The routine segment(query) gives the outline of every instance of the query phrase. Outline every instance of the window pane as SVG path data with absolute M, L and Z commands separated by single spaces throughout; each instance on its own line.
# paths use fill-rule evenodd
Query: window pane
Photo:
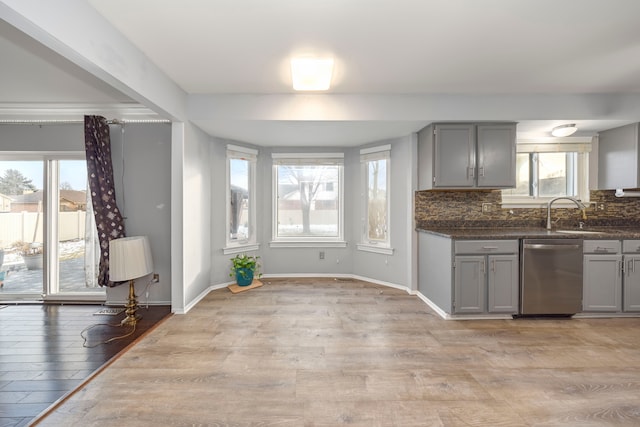
M 550 197 L 567 195 L 567 158 L 566 153 L 538 153 L 538 160 L 539 184 L 539 197 Z
M 230 242 L 245 241 L 249 239 L 249 192 L 250 170 L 250 164 L 249 160 L 230 158 L 230 205 L 229 219 L 230 223 L 229 232 L 229 238 Z
M 367 203 L 368 219 L 367 236 L 370 241 L 381 241 L 383 242 L 387 240 L 387 159 L 367 162 L 367 180 L 368 192 Z
M 57 293 L 106 293 L 106 289 L 98 286 L 99 248 L 97 231 L 91 207 L 87 213 L 87 208 L 91 201 L 87 196 L 87 169 L 85 160 L 59 160 L 58 165 L 59 176 L 58 233 L 58 271 L 59 275 Z
M 277 237 L 339 237 L 339 209 L 340 165 L 278 165 L 277 170 Z
M 0 293 L 28 293 L 43 294 L 43 270 L 44 234 L 43 230 L 44 220 L 43 189 L 44 185 L 43 170 L 43 161 L 0 161 L 0 281 L 3 285 L 0 289 Z

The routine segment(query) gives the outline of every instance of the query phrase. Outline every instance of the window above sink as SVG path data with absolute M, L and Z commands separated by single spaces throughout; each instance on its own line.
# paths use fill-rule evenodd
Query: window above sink
M 588 173 L 589 153 L 591 149 L 591 138 L 575 138 L 570 142 L 557 142 L 556 138 L 552 142 L 540 141 L 518 141 L 517 148 L 516 171 L 516 188 L 502 190 L 502 207 L 509 208 L 544 206 L 552 198 L 560 196 L 570 196 L 578 198 L 585 203 L 589 203 L 589 177 Z M 553 207 L 576 207 L 571 203 L 559 202 Z

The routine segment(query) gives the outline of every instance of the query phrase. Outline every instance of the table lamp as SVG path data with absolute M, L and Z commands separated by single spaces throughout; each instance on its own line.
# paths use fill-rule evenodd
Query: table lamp
M 153 271 L 153 263 L 149 243 L 147 236 L 136 236 L 116 239 L 109 241 L 109 281 L 116 282 L 129 281 L 129 291 L 128 300 L 125 306 L 125 312 L 126 316 L 121 323 L 122 326 L 135 326 L 137 322 L 141 317 L 136 312 L 138 308 L 134 285 L 134 280 L 152 273 Z

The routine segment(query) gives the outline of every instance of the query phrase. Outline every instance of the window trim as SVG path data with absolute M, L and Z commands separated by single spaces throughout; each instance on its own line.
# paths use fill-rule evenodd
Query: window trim
M 363 189 L 362 193 L 362 202 L 361 207 L 363 215 L 361 221 L 361 226 L 360 241 L 356 246 L 357 250 L 388 255 L 392 255 L 394 250 L 391 247 L 391 205 L 390 201 L 391 189 L 391 144 L 386 144 L 379 146 L 366 148 L 360 150 L 361 183 Z M 368 176 L 368 165 L 370 161 L 378 161 L 380 160 L 386 160 L 386 231 L 386 239 L 383 241 L 376 241 L 368 239 L 369 198 L 368 191 L 369 187 Z
M 222 250 L 225 255 L 249 251 L 254 251 L 259 249 L 259 243 L 257 243 L 256 206 L 256 178 L 257 158 L 259 154 L 258 150 L 240 146 L 229 144 L 227 145 L 226 160 L 225 213 L 225 246 Z M 232 159 L 238 159 L 247 160 L 249 164 L 249 235 L 248 239 L 240 241 L 231 241 L 230 238 L 230 192 L 231 179 L 230 174 L 231 169 L 230 164 Z
M 576 171 L 575 175 L 577 191 L 576 198 L 588 205 L 590 203 L 589 180 L 589 153 L 591 150 L 591 139 L 579 138 L 575 138 L 574 142 L 555 142 L 518 141 L 517 148 L 517 153 L 550 152 L 577 152 L 575 165 Z M 525 196 L 514 196 L 506 194 L 504 190 L 501 193 L 502 201 L 501 206 L 504 208 L 545 208 L 547 204 L 553 197 Z M 577 208 L 572 202 L 564 200 L 560 200 L 553 204 L 552 208 Z
M 272 153 L 272 239 L 269 247 L 276 248 L 307 247 L 332 247 L 343 248 L 348 245 L 344 238 L 344 153 L 331 152 L 333 153 Z M 289 237 L 278 237 L 278 167 L 286 165 L 302 165 L 300 166 L 332 165 L 339 166 L 338 171 L 339 188 L 338 203 L 338 235 L 335 237 L 303 237 L 299 236 Z

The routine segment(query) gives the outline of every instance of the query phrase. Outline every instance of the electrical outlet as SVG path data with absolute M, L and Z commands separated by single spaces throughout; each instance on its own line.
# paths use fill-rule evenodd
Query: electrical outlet
M 159 275 L 158 273 L 154 273 L 152 279 L 151 283 L 158 283 L 159 281 Z
M 492 211 L 492 204 L 490 203 L 482 203 L 482 212 L 484 213 L 488 213 Z
M 319 254 L 319 259 L 323 260 L 324 258 L 325 260 L 325 253 L 324 251 L 320 251 Z
M 603 203 L 597 203 L 596 206 L 597 206 L 597 210 L 600 211 L 604 211 L 605 209 L 605 204 Z

